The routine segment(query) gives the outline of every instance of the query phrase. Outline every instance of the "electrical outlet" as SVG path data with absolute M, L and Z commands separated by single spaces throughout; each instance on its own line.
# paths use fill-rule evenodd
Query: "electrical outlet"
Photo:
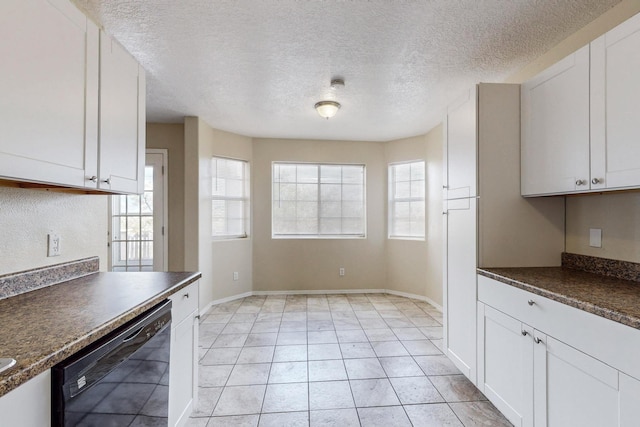
M 234 281 L 238 281 L 239 279 L 239 273 L 237 272 L 233 272 L 233 279 Z
M 345 276 L 345 268 L 341 267 L 339 270 L 339 276 Z
M 60 236 L 52 233 L 47 235 L 47 256 L 50 257 L 59 256 L 61 253 L 60 240 Z
M 590 247 L 601 248 L 602 246 L 602 229 L 590 229 L 589 242 Z

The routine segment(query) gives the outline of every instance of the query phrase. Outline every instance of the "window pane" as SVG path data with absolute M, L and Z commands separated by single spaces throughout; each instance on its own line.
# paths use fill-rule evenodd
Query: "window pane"
M 248 162 L 237 160 L 213 157 L 212 162 L 212 233 L 213 237 L 243 237 L 247 235 L 248 218 L 248 191 L 249 187 L 248 178 Z M 293 188 L 285 189 L 285 193 L 294 200 L 296 196 L 294 183 Z M 274 190 L 280 191 L 275 185 Z
M 138 195 L 128 195 L 127 198 L 127 214 L 131 215 L 135 215 L 140 213 L 140 196 Z
M 154 176 L 153 171 L 154 170 L 153 166 L 146 166 L 145 168 L 144 185 L 144 190 L 147 191 L 152 191 L 153 189 L 153 180 Z
M 141 231 L 140 238 L 143 240 L 153 240 L 153 217 L 141 217 Z
M 388 228 L 390 237 L 423 238 L 425 234 L 425 165 L 424 160 L 402 164 L 389 165 L 389 223 Z
M 273 185 L 272 222 L 274 236 L 282 235 L 337 236 L 344 234 L 345 203 L 351 203 L 345 206 L 351 217 L 357 220 L 351 222 L 349 235 L 364 235 L 364 166 L 360 165 L 291 164 L 274 163 L 272 181 Z M 320 171 L 320 180 L 317 179 Z
M 147 192 L 145 191 L 142 196 L 141 203 L 141 213 L 144 214 L 152 214 L 153 212 L 153 193 L 151 192 Z

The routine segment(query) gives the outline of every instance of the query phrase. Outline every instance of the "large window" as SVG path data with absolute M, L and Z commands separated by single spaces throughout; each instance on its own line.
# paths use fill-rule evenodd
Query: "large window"
M 365 165 L 359 165 L 302 163 L 303 164 L 277 162 L 273 164 L 272 191 L 272 235 L 276 238 L 364 238 L 366 227 L 365 200 Z
M 390 238 L 411 239 L 425 239 L 425 161 L 412 161 L 412 162 L 400 163 L 389 165 L 389 220 L 388 229 Z
M 212 234 L 214 238 L 244 238 L 248 236 L 249 220 L 249 166 L 247 161 L 215 157 L 212 160 Z

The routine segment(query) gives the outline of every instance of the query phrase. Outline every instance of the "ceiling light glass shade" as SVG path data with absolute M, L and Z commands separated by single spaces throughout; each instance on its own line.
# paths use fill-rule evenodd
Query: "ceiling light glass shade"
M 332 101 L 321 101 L 315 104 L 315 108 L 320 116 L 327 119 L 333 117 L 341 106 L 338 102 Z

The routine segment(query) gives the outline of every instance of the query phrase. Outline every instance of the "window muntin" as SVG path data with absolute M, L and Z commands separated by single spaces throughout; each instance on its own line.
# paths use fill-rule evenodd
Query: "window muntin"
M 365 165 L 354 164 L 288 163 L 274 161 L 272 174 L 272 237 L 278 238 L 365 238 L 366 223 L 365 194 Z
M 249 221 L 249 165 L 247 161 L 217 157 L 212 157 L 212 236 L 217 239 L 244 238 L 248 237 Z
M 389 164 L 389 210 L 388 233 L 389 238 L 408 239 L 425 239 L 425 161 L 413 161 L 411 162 Z

